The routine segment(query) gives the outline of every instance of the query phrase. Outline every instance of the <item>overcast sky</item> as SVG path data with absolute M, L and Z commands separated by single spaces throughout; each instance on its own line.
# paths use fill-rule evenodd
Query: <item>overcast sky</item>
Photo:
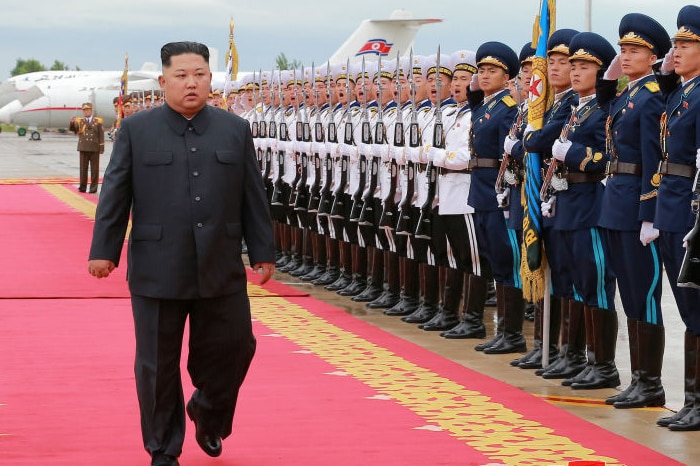
M 435 52 L 439 43 L 444 53 L 464 49 L 476 50 L 481 43 L 492 40 L 504 41 L 518 52 L 524 43 L 531 39 L 533 21 L 539 7 L 539 0 L 358 0 L 306 0 L 295 2 L 276 0 L 92 0 L 35 0 L 29 1 L 7 0 L 0 7 L 0 81 L 7 80 L 18 59 L 36 59 L 49 68 L 57 59 L 71 68 L 78 67 L 83 70 L 119 70 L 123 68 L 124 53 L 129 53 L 130 70 L 140 69 L 144 62 L 159 62 L 159 49 L 165 42 L 195 39 L 219 50 L 219 70 L 224 69 L 223 56 L 228 46 L 229 20 L 233 16 L 235 41 L 240 56 L 239 69 L 245 71 L 274 68 L 276 56 L 283 52 L 290 60 L 297 59 L 307 64 L 324 62 L 344 41 L 364 19 L 387 18 L 395 8 L 411 11 L 414 18 L 441 18 L 444 22 L 422 26 L 415 38 L 415 53 L 428 55 Z M 684 0 L 592 0 L 592 30 L 615 42 L 619 21 L 625 13 L 640 12 L 654 17 L 673 35 L 676 31 L 676 16 L 681 7 L 692 2 Z M 558 0 L 557 26 L 585 30 L 586 0 Z

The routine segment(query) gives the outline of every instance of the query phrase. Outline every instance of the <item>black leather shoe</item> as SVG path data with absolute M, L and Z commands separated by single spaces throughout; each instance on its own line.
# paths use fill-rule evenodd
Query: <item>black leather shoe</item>
M 82 193 L 85 193 L 86 191 L 86 189 L 84 188 L 78 188 L 78 191 Z
M 375 300 L 381 295 L 382 291 L 379 287 L 372 284 L 368 284 L 362 292 L 352 297 L 351 300 L 355 302 L 370 302 Z
M 151 466 L 179 466 L 179 462 L 178 462 L 177 458 L 169 455 L 161 454 L 156 454 L 152 456 Z
M 196 430 L 196 435 L 195 433 L 196 440 L 201 449 L 208 455 L 214 457 L 218 457 L 222 451 L 221 439 L 219 435 L 212 432 L 207 432 L 205 428 L 197 417 L 196 409 L 191 399 L 187 404 L 186 409 L 189 418 L 194 422 Z
M 389 309 L 396 305 L 399 302 L 400 298 L 399 294 L 394 292 L 388 291 L 384 291 L 378 298 L 373 301 L 368 303 L 366 307 L 373 309 Z
M 337 267 L 331 266 L 332 267 L 327 267 L 325 273 L 318 278 L 311 281 L 312 284 L 318 286 L 324 286 L 329 285 L 333 283 L 338 279 L 340 275 L 340 271 Z
M 346 287 L 337 291 L 337 294 L 341 296 L 354 296 L 360 294 L 367 286 L 366 282 L 363 278 L 354 280 Z
M 452 311 L 447 310 L 440 306 L 438 312 L 427 322 L 418 325 L 418 328 L 427 331 L 443 331 L 451 329 L 459 323 L 459 320 L 456 314 Z
M 352 278 L 349 274 L 341 273 L 337 279 L 332 283 L 323 287 L 329 291 L 338 291 L 343 289 L 348 286 L 352 283 Z
M 402 317 L 401 320 L 407 323 L 415 324 L 419 324 L 427 322 L 437 313 L 438 309 L 436 305 L 423 301 L 419 306 L 412 314 Z
M 447 339 L 481 339 L 485 338 L 486 334 L 485 326 L 481 323 L 476 324 L 462 320 L 451 329 L 441 332 L 440 336 Z
M 411 297 L 403 296 L 395 305 L 389 309 L 383 311 L 384 314 L 390 316 L 405 316 L 409 315 L 415 311 L 419 305 L 418 299 Z

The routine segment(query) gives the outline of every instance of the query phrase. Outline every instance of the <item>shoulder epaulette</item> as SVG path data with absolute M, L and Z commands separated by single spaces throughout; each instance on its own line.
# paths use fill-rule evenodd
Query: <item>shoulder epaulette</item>
M 645 84 L 645 86 L 650 92 L 655 93 L 660 91 L 660 88 L 658 82 L 654 81 L 650 81 Z
M 95 117 L 95 122 L 99 124 L 102 124 L 103 123 L 103 119 L 100 117 Z
M 517 105 L 516 101 L 514 100 L 512 96 L 508 94 L 501 99 L 504 103 L 505 105 L 509 107 L 513 107 Z

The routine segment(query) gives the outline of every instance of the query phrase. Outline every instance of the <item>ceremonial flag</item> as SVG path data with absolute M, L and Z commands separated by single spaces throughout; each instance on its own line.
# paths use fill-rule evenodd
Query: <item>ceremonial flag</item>
M 393 43 L 389 43 L 384 39 L 370 39 L 364 44 L 356 54 L 358 56 L 368 54 L 376 54 L 382 56 L 387 56 L 391 50 Z
M 123 73 L 120 82 L 120 87 L 118 99 L 118 106 L 117 117 L 115 126 L 118 128 L 124 115 L 123 106 L 123 96 L 127 94 L 128 78 L 128 54 L 125 54 L 125 63 Z
M 230 21 L 229 48 L 226 55 L 227 65 L 225 80 L 221 103 L 222 109 L 227 109 L 227 99 L 231 89 L 232 83 L 237 79 L 238 67 L 238 54 L 234 42 L 233 33 L 234 23 L 232 18 Z
M 541 162 L 541 155 L 536 153 L 526 153 L 525 158 L 525 165 L 526 169 L 523 200 L 524 208 L 521 272 L 523 283 L 523 294 L 525 298 L 534 302 L 543 298 L 546 293 L 544 282 L 544 266 L 546 261 L 542 252 L 541 232 L 542 228 L 542 217 L 539 194 L 542 185 Z M 547 44 L 549 36 L 555 29 L 556 0 L 541 0 L 540 13 L 536 18 L 533 30 L 533 38 L 532 43 L 536 50 L 532 65 L 532 76 L 529 92 L 528 122 L 536 131 L 543 127 L 543 118 L 548 106 L 547 63 Z

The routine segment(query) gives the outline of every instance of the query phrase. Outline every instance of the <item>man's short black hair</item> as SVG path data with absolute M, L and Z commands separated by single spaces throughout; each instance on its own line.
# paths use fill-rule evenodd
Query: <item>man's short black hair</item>
M 193 53 L 202 56 L 208 64 L 209 62 L 209 50 L 207 46 L 197 42 L 183 41 L 181 42 L 173 42 L 165 44 L 161 49 L 161 61 L 163 67 L 169 67 L 171 63 L 171 57 L 188 53 Z

